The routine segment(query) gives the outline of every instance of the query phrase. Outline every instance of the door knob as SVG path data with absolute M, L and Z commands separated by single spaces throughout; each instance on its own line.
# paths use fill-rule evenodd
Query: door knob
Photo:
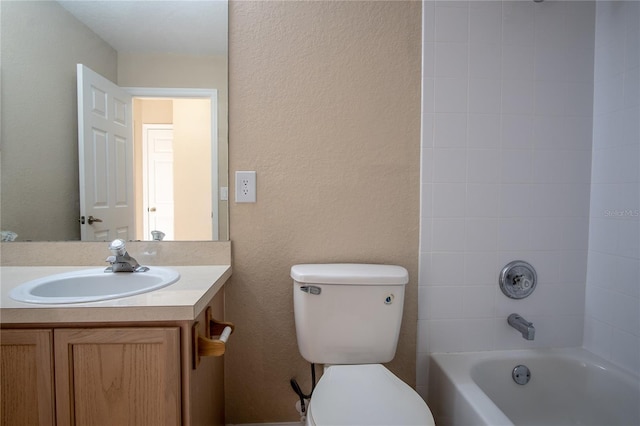
M 87 220 L 89 225 L 91 225 L 95 222 L 103 222 L 102 220 L 98 218 L 94 218 L 93 216 L 89 216 L 89 218 Z
M 148 209 L 150 213 L 151 212 L 156 212 L 156 208 L 154 207 L 152 207 Z

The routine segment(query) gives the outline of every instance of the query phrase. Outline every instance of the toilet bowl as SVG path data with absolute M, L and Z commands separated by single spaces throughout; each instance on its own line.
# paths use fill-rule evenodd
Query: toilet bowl
M 380 364 L 366 364 L 364 365 L 334 365 L 326 367 L 323 375 L 313 393 L 310 406 L 307 412 L 307 425 L 435 425 L 434 420 L 427 405 L 413 389 Z
M 334 425 L 435 425 L 433 417 L 427 405 L 414 390 L 381 364 L 392 360 L 395 355 L 402 317 L 404 298 L 404 287 L 408 281 L 408 274 L 405 268 L 391 265 L 355 264 L 308 264 L 292 266 L 291 273 L 294 283 L 294 308 L 297 340 L 301 355 L 309 362 L 325 364 L 324 372 L 313 392 L 306 416 L 306 424 L 319 426 Z

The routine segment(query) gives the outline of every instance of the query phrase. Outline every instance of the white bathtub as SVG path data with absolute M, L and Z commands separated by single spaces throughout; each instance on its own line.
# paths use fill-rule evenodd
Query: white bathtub
M 431 354 L 429 370 L 428 403 L 438 426 L 453 425 L 584 425 L 611 426 L 615 425 L 634 426 L 640 425 L 640 379 L 580 348 L 500 351 L 465 353 Z M 530 369 L 532 379 L 525 385 L 517 385 L 512 378 L 513 368 L 521 363 Z

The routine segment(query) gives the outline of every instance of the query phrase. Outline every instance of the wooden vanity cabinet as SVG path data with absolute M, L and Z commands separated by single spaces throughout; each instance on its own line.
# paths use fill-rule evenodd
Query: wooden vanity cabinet
M 111 425 L 115 426 L 174 425 L 224 425 L 224 370 L 223 357 L 204 358 L 194 370 L 191 333 L 194 321 L 169 321 L 158 323 L 67 324 L 49 329 L 0 329 L 1 362 L 1 425 Z M 224 312 L 223 292 L 219 291 L 208 305 L 216 318 L 223 318 Z M 205 321 L 203 311 L 195 321 Z

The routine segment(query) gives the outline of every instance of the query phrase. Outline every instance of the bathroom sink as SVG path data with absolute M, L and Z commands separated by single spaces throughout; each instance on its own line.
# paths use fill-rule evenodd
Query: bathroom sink
M 45 304 L 62 304 L 92 302 L 125 297 L 157 290 L 174 283 L 179 280 L 180 274 L 173 269 L 160 267 L 151 267 L 147 272 L 105 272 L 105 268 L 88 269 L 52 275 L 23 283 L 10 292 L 10 297 L 15 300 L 28 303 Z

